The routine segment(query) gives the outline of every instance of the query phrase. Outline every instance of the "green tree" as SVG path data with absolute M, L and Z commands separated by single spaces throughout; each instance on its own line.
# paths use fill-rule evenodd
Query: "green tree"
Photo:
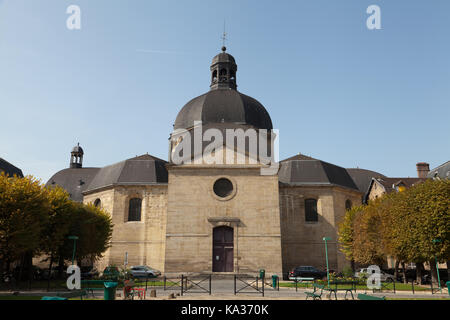
M 33 254 L 39 250 L 41 233 L 48 220 L 49 205 L 46 196 L 46 194 L 41 186 L 40 181 L 30 176 L 22 178 L 16 176 L 12 177 L 6 176 L 3 172 L 0 175 L 0 261 L 5 261 L 7 271 L 9 271 L 11 263 L 18 260 L 25 261 L 25 254 Z
M 354 272 L 354 259 L 353 252 L 354 230 L 354 220 L 356 215 L 361 213 L 364 209 L 364 206 L 357 206 L 350 209 L 351 210 L 347 210 L 343 220 L 338 226 L 338 240 L 340 244 L 340 249 L 344 254 L 349 261 L 351 261 L 352 269 Z

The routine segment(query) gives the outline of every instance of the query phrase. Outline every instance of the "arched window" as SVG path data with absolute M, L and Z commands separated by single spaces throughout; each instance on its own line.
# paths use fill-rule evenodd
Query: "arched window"
M 345 205 L 345 207 L 347 211 L 351 209 L 352 208 L 352 204 L 351 200 L 346 200 Z
M 214 70 L 212 76 L 212 81 L 213 83 L 217 82 L 217 70 Z
M 317 202 L 317 200 L 315 199 L 306 199 L 305 202 L 305 221 L 308 222 L 318 222 Z
M 94 206 L 98 208 L 102 207 L 101 206 L 101 200 L 100 199 L 96 199 L 94 202 Z
M 128 221 L 141 221 L 141 214 L 142 200 L 139 198 L 134 198 L 129 200 L 129 210 Z

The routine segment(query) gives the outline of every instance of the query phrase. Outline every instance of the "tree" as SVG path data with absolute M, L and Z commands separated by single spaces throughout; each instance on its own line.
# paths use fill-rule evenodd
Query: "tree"
M 77 242 L 76 254 L 75 256 L 78 263 L 80 263 L 84 258 L 88 258 L 92 261 L 102 257 L 103 253 L 109 248 L 112 235 L 113 225 L 110 215 L 102 209 L 90 204 L 86 205 L 78 203 L 72 203 L 71 216 L 71 223 L 69 227 L 68 235 L 76 236 L 80 239 Z M 60 248 L 59 253 L 64 259 L 68 260 L 72 258 L 73 246 L 73 241 L 69 240 L 65 237 L 64 242 Z
M 340 244 L 340 249 L 344 254 L 349 261 L 351 261 L 352 269 L 354 271 L 353 240 L 354 242 L 354 220 L 356 215 L 361 213 L 364 209 L 364 206 L 357 206 L 350 209 L 351 210 L 347 210 L 343 220 L 338 227 L 338 240 Z
M 22 178 L 16 176 L 10 177 L 1 172 L 0 177 L 0 261 L 5 261 L 7 271 L 9 271 L 11 263 L 17 260 L 24 261 L 26 254 L 35 252 L 39 249 L 41 232 L 47 222 L 49 207 L 45 192 L 41 186 L 40 181 L 30 176 Z

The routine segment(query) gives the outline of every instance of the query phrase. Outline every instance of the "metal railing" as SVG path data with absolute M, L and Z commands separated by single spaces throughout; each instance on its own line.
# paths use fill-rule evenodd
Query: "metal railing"
M 260 279 L 258 276 L 254 277 L 244 276 L 234 275 L 234 295 L 236 295 L 240 293 L 260 293 L 264 298 L 264 291 L 265 283 L 264 279 Z M 238 284 L 244 285 L 242 287 L 238 289 Z M 248 288 L 252 291 L 243 291 L 247 289 Z

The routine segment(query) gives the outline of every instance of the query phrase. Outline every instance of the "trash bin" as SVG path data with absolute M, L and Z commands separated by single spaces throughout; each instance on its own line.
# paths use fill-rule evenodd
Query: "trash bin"
M 259 272 L 261 280 L 262 279 L 266 278 L 265 277 L 265 270 L 264 269 L 260 269 Z
M 118 284 L 117 282 L 104 282 L 104 300 L 115 300 L 116 295 L 116 291 Z
M 448 293 L 450 296 L 450 282 L 449 280 L 446 284 L 448 289 Z
M 64 300 L 68 300 L 68 298 L 60 297 L 55 297 L 45 296 L 40 299 L 42 300 L 59 300 L 63 301 Z
M 275 290 L 278 286 L 277 287 L 278 279 L 279 278 L 278 275 L 273 275 L 272 278 L 272 286 Z

